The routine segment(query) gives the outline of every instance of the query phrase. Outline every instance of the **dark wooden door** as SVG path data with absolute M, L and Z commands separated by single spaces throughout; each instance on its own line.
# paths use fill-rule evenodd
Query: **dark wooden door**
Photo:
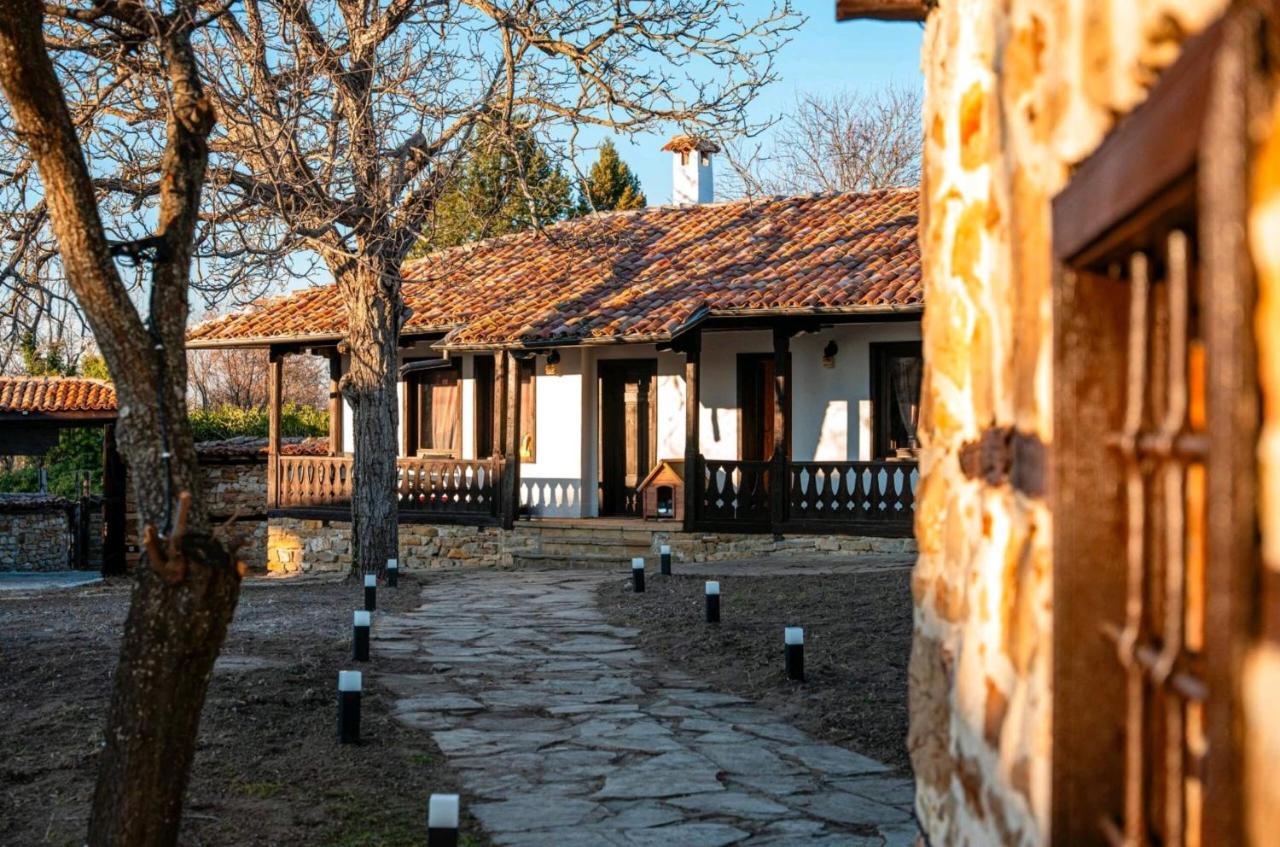
M 600 514 L 610 516 L 638 516 L 643 512 L 636 489 L 656 461 L 656 362 L 652 360 L 619 360 L 599 363 L 600 431 L 599 448 Z
M 772 459 L 775 424 L 775 394 L 774 363 L 772 354 L 740 354 L 738 361 L 739 452 L 740 458 L 747 461 L 760 461 Z

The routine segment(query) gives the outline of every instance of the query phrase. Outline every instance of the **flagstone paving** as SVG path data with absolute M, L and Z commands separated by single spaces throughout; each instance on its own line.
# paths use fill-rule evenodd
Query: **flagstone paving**
M 405 724 L 427 731 L 461 774 L 468 806 L 497 844 L 530 847 L 721 847 L 732 845 L 906 845 L 916 842 L 912 783 L 879 762 L 807 736 L 761 706 L 712 690 L 700 681 L 663 666 L 634 646 L 635 631 L 606 624 L 593 598 L 600 582 L 618 576 L 588 571 L 548 572 L 469 571 L 432 577 L 420 610 L 402 615 L 379 614 L 374 626 L 374 653 L 414 660 L 420 670 L 379 677 L 395 696 L 394 713 Z

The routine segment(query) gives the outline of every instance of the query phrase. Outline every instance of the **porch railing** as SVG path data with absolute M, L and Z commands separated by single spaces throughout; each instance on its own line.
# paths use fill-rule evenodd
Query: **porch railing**
M 767 461 L 702 459 L 700 463 L 699 519 L 708 523 L 740 523 L 750 525 L 768 525 L 770 521 L 771 504 L 769 477 L 772 464 Z
M 783 478 L 788 481 L 782 525 L 773 524 L 773 462 L 700 458 L 700 473 L 694 476 L 699 486 L 695 501 L 698 506 L 697 523 L 706 528 L 757 530 L 771 526 L 776 532 L 829 531 L 894 536 L 911 535 L 914 517 L 915 490 L 919 476 L 915 461 L 828 462 L 787 462 Z
M 429 515 L 457 515 L 491 517 L 497 514 L 499 462 L 493 459 L 470 461 L 439 459 L 399 458 L 397 462 L 397 498 L 400 512 Z M 301 456 L 282 455 L 277 458 L 279 479 L 276 509 L 350 509 L 352 494 L 352 461 L 351 457 Z
M 919 476 L 917 463 L 904 461 L 871 461 L 867 462 L 790 462 L 788 468 L 789 483 L 787 521 L 791 525 L 818 525 L 866 529 L 870 535 L 877 529 L 891 530 L 893 534 L 910 535 L 914 518 L 915 489 Z

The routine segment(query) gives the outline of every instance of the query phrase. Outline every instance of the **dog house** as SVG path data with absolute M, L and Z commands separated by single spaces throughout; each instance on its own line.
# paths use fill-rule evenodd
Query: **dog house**
M 660 460 L 641 483 L 638 489 L 642 499 L 643 508 L 642 515 L 646 519 L 684 520 L 684 459 L 666 459 Z

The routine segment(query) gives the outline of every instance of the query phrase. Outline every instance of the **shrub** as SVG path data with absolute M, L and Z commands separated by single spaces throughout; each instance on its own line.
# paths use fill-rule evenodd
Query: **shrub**
M 243 436 L 266 437 L 268 432 L 269 415 L 267 409 L 244 409 L 232 406 L 223 406 L 205 410 L 191 410 L 189 414 L 195 440 L 199 442 Z M 281 436 L 286 437 L 322 436 L 328 433 L 328 415 L 327 411 L 304 405 L 283 404 L 281 414 Z

